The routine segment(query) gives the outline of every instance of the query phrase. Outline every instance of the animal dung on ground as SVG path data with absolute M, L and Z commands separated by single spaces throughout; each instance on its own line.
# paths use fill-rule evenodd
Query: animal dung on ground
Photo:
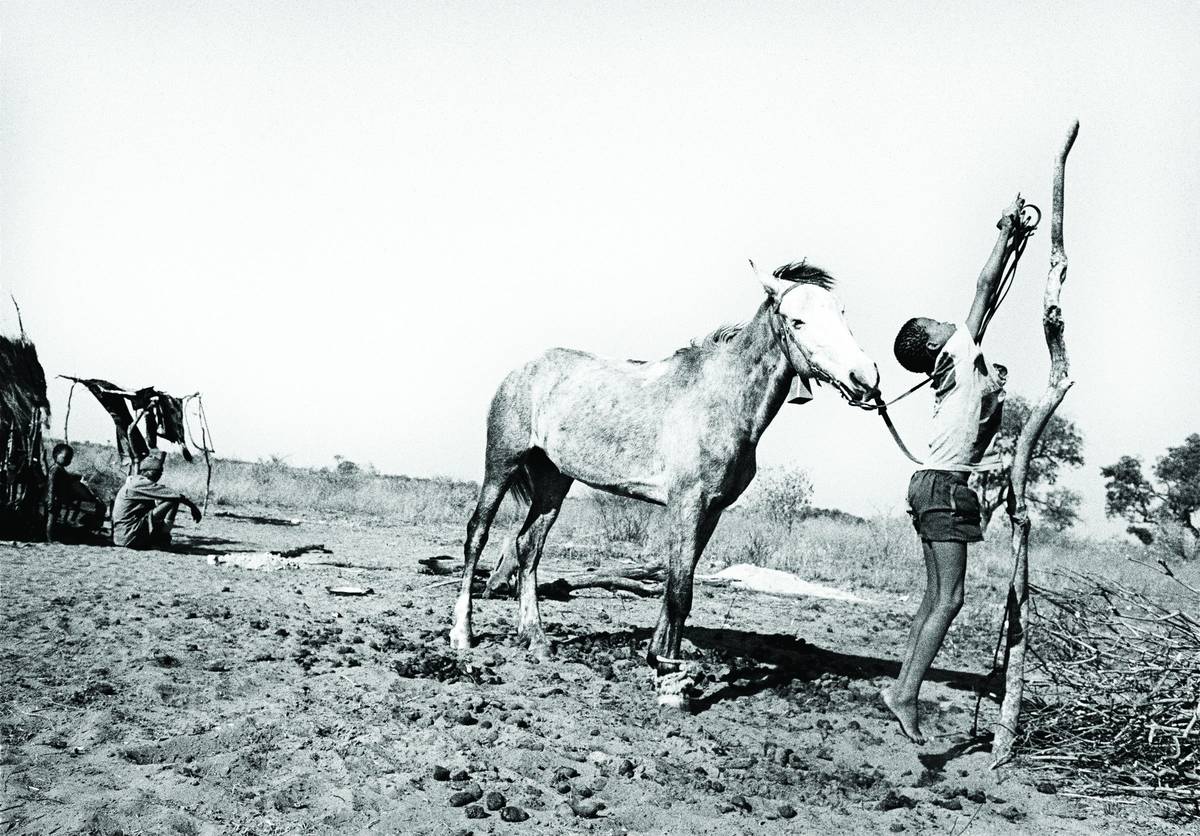
M 507 805 L 507 801 L 504 795 L 499 792 L 494 791 L 487 793 L 485 799 L 485 805 L 488 810 L 493 812 L 502 809 Z
M 478 784 L 470 784 L 462 790 L 456 792 L 452 794 L 449 800 L 450 806 L 461 807 L 478 802 L 483 796 L 483 792 Z
M 350 586 L 341 586 L 337 587 L 326 587 L 327 592 L 332 595 L 341 596 L 363 596 L 373 594 L 373 588 L 366 588 Z
M 526 821 L 529 818 L 529 814 L 519 807 L 513 806 L 506 806 L 501 809 L 500 814 L 501 819 L 506 822 L 515 823 Z

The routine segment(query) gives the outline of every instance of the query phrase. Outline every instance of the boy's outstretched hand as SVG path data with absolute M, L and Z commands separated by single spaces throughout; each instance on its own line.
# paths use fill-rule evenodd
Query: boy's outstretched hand
M 1018 225 L 1025 206 L 1025 202 L 1019 192 L 1010 205 L 1004 210 L 1001 218 L 997 223 L 997 228 L 1001 229 L 1010 228 Z

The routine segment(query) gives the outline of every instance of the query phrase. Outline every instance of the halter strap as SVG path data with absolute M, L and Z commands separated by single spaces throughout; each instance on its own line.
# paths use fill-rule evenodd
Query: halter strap
M 795 281 L 788 286 L 774 301 L 772 312 L 772 329 L 787 361 L 794 374 L 805 379 L 823 379 L 816 371 L 809 354 L 785 325 L 779 322 L 779 318 L 782 318 L 781 306 L 782 298 L 801 284 Z M 788 351 L 781 334 L 785 334 L 800 354 L 804 361 L 807 368 L 808 374 L 802 373 L 792 361 L 791 355 Z

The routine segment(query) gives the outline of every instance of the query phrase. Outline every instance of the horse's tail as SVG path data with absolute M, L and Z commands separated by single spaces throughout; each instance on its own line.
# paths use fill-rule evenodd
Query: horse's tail
M 525 506 L 531 505 L 533 488 L 531 478 L 526 463 L 521 463 L 508 479 L 507 492 Z
M 519 565 L 519 557 L 517 553 L 517 534 L 510 534 L 505 538 L 495 567 L 489 575 L 484 594 L 485 597 L 497 597 L 503 588 L 508 586 Z M 512 592 L 511 588 L 507 591 Z
M 488 597 L 496 597 L 512 578 L 519 565 L 519 557 L 517 553 L 517 544 L 518 536 L 514 533 L 506 537 L 500 551 L 496 566 L 490 574 L 484 595 Z M 506 485 L 507 494 L 526 507 L 532 504 L 533 486 L 527 463 L 523 461 L 510 476 Z

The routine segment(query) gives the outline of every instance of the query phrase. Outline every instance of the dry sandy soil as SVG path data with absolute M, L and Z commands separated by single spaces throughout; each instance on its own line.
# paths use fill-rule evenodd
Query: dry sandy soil
M 922 696 L 926 730 L 939 736 L 920 749 L 905 741 L 880 707 L 876 690 L 895 671 L 913 600 L 864 603 L 779 598 L 725 588 L 699 587 L 685 647 L 711 677 L 693 715 L 657 711 L 648 670 L 640 661 L 659 603 L 599 591 L 542 607 L 555 655 L 540 665 L 513 642 L 514 602 L 484 599 L 476 610 L 477 647 L 464 659 L 449 652 L 446 637 L 454 587 L 417 572 L 419 557 L 459 553 L 461 532 L 331 518 L 288 529 L 213 518 L 182 532 L 176 553 L 139 553 L 92 547 L 0 545 L 3 627 L 0 643 L 1 835 L 7 833 L 500 833 L 565 832 L 697 834 L 851 832 L 1091 833 L 1170 832 L 1172 827 L 1139 808 L 1079 799 L 1021 768 L 989 772 L 987 754 L 968 745 L 976 679 L 990 657 L 987 638 L 954 631 Z M 300 567 L 268 572 L 209 563 L 211 552 L 284 548 L 324 543 L 334 554 L 305 557 Z M 580 550 L 558 546 L 543 563 L 542 581 L 581 569 Z M 375 589 L 366 597 L 334 597 L 325 588 L 346 583 Z M 317 560 L 349 562 L 359 569 L 313 564 Z

